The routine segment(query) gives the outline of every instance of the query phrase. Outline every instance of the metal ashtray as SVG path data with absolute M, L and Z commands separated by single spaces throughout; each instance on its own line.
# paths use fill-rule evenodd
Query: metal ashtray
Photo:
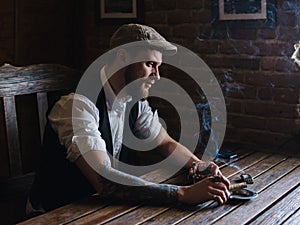
M 247 200 L 256 198 L 258 195 L 258 193 L 252 190 L 244 188 L 244 189 L 237 190 L 232 192 L 230 196 L 228 197 L 231 199 Z
M 252 184 L 254 183 L 253 179 L 250 174 L 248 174 L 244 173 L 240 175 L 240 178 L 235 181 L 239 183 L 237 184 L 232 184 L 231 187 L 231 194 L 229 197 L 230 199 L 234 199 L 247 200 L 255 198 L 258 196 L 258 193 L 250 189 L 248 189 L 246 188 L 248 184 Z

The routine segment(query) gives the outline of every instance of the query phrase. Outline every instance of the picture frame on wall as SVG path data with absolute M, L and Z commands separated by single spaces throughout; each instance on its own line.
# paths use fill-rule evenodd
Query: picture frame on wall
M 241 1 L 233 0 L 219 0 L 219 19 L 222 20 L 241 20 L 262 19 L 267 19 L 267 12 L 266 8 L 267 8 L 266 0 L 245 0 Z
M 96 0 L 96 22 L 101 23 L 123 23 L 138 22 L 142 22 L 144 17 L 144 7 L 143 0 Z
M 276 13 L 277 11 L 276 0 L 213 0 L 213 13 L 212 11 L 213 19 L 213 25 L 219 28 L 226 27 L 252 28 L 267 28 L 274 29 L 276 26 Z

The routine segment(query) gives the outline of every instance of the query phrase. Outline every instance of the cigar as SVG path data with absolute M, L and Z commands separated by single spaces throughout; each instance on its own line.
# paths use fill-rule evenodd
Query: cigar
M 247 185 L 244 181 L 243 183 L 234 184 L 230 184 L 229 189 L 229 191 L 236 191 L 247 187 Z
M 230 184 L 229 189 L 229 191 L 236 191 L 247 187 L 247 183 L 245 182 L 241 182 L 243 183 L 234 184 Z M 218 176 L 213 176 L 213 178 L 212 178 L 214 182 L 220 182 L 221 180 L 222 179 Z

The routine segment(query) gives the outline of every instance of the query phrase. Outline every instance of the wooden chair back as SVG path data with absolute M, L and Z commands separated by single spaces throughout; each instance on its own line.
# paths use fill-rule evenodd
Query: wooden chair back
M 60 96 L 62 92 L 76 87 L 81 75 L 79 71 L 61 65 L 53 64 L 40 64 L 23 67 L 16 67 L 5 63 L 0 69 L 0 201 L 6 208 L 11 203 L 22 196 L 26 197 L 32 183 L 35 171 L 39 165 L 40 155 L 40 147 L 46 122 L 46 114 L 49 105 L 53 104 Z

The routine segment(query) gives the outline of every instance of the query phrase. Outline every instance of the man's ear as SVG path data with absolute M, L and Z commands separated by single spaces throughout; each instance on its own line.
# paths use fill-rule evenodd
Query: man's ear
M 124 49 L 119 49 L 116 54 L 116 56 L 119 63 L 120 61 L 120 63 L 125 65 L 126 64 L 127 64 L 129 60 L 129 56 L 128 52 Z

